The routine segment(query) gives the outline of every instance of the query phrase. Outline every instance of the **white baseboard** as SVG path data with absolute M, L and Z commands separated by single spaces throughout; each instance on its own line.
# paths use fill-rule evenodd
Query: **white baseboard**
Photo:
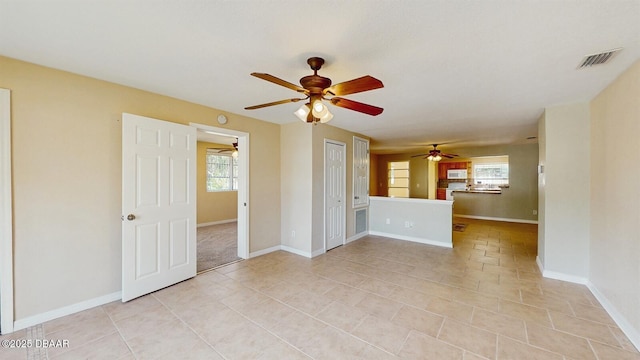
M 540 273 L 543 274 L 544 272 L 544 268 L 540 259 L 539 256 L 536 256 L 536 263 L 538 266 Z
M 299 250 L 288 246 L 282 245 L 279 245 L 272 247 L 255 252 L 250 254 L 250 258 L 251 258 L 267 254 L 272 252 L 281 250 L 286 251 L 291 253 L 309 258 L 311 258 L 327 253 L 324 249 L 317 250 L 310 253 Z
M 285 245 L 281 245 L 281 250 L 286 251 L 291 253 L 309 258 L 313 258 L 312 253 L 296 249 Z
M 311 257 L 313 258 L 324 254 L 326 253 L 325 249 L 321 249 L 314 251 L 311 253 Z
M 370 232 L 366 231 L 359 234 L 357 234 L 346 239 L 345 244 L 345 245 L 362 238 L 368 235 L 369 233 Z
M 594 284 L 588 281 L 586 285 L 595 297 L 618 326 L 623 333 L 628 337 L 630 341 L 635 347 L 640 352 L 640 332 L 632 326 L 620 312 L 616 308 L 597 288 Z
M 117 292 L 106 295 L 97 298 L 91 299 L 67 306 L 18 320 L 14 322 L 14 331 L 20 330 L 52 320 L 79 312 L 122 299 L 121 292 Z
M 467 215 L 457 214 L 453 214 L 454 217 L 466 218 L 473 219 L 484 220 L 497 221 L 510 222 L 521 223 L 534 224 L 538 224 L 538 221 L 532 220 L 521 219 L 507 218 L 491 217 L 479 216 Z
M 197 224 L 197 227 L 203 227 L 207 226 L 216 225 L 234 222 L 237 222 L 237 219 L 228 219 L 226 220 L 216 221 L 212 222 Z
M 281 246 L 279 245 L 257 251 L 249 254 L 249 258 L 252 258 L 267 254 L 273 252 L 281 250 Z
M 375 231 L 369 231 L 370 235 L 386 237 L 395 239 L 415 242 L 429 245 L 433 245 L 441 247 L 449 248 L 453 248 L 452 243 L 448 243 L 421 238 L 407 236 L 387 233 Z
M 586 285 L 587 287 L 622 331 L 629 339 L 634 346 L 640 351 L 640 332 L 631 325 L 626 319 L 615 307 L 597 288 L 589 279 L 545 270 L 538 256 L 536 258 L 536 262 L 543 276 L 544 277 Z
M 579 284 L 584 285 L 588 284 L 588 278 L 578 276 L 554 271 L 546 270 L 541 262 L 539 257 L 536 255 L 536 262 L 541 272 L 543 277 L 558 280 Z

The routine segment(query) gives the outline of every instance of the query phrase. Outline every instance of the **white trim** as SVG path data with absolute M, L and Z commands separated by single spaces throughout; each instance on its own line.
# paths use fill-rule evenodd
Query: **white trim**
M 190 123 L 189 125 L 195 127 L 199 131 L 226 136 L 232 136 L 238 139 L 238 173 L 238 212 L 237 216 L 238 226 L 238 257 L 245 259 L 250 258 L 250 235 L 249 231 L 250 227 L 249 209 L 250 205 L 249 198 L 249 187 L 250 183 L 249 168 L 250 153 L 249 144 L 249 133 L 225 128 L 217 127 L 196 123 Z
M 11 140 L 11 129 L 10 90 L 6 89 L 0 89 L 0 158 L 1 162 L 0 171 L 0 190 L 3 200 L 0 206 L 0 317 L 0 330 L 2 334 L 7 334 L 14 331 L 14 309 L 13 276 L 13 240 L 12 205 Z
M 588 279 L 584 277 L 577 276 L 548 270 L 544 270 L 542 273 L 542 277 L 558 280 L 585 285 L 588 283 Z
M 279 245 L 277 245 L 272 247 L 261 250 L 254 252 L 250 253 L 250 258 L 252 258 L 260 256 L 273 252 L 281 250 L 281 246 Z
M 579 284 L 586 285 L 588 282 L 588 278 L 577 276 L 549 270 L 545 270 L 540 258 L 536 255 L 536 262 L 541 272 L 543 277 L 558 280 Z
M 376 231 L 369 231 L 369 235 L 386 237 L 395 239 L 415 242 L 424 244 L 431 245 L 448 248 L 453 248 L 453 245 L 450 243 L 445 243 L 438 241 L 415 237 L 400 235 L 387 233 Z
M 636 349 L 640 350 L 640 333 L 627 320 L 623 315 L 619 313 L 615 306 L 606 298 L 589 279 L 545 270 L 539 257 L 536 257 L 536 262 L 543 276 L 543 277 L 570 282 L 580 284 L 586 285 L 587 287 L 618 326 L 621 330 L 629 339 Z
M 216 225 L 228 223 L 237 222 L 237 219 L 230 219 L 226 220 L 223 220 L 205 223 L 197 224 L 198 229 L 200 227 L 212 226 L 210 225 Z
M 621 314 L 620 314 L 616 308 L 597 288 L 591 281 L 587 281 L 586 285 L 594 296 L 600 303 L 608 314 L 609 314 L 620 329 L 629 339 L 638 351 L 640 351 L 640 332 L 634 328 L 632 324 Z
M 352 208 L 357 209 L 369 206 L 370 182 L 370 157 L 369 153 L 370 149 L 370 140 L 356 136 L 353 136 L 353 150 L 352 154 L 353 158 L 352 165 L 353 169 L 352 172 Z M 366 187 L 367 185 L 366 194 L 366 203 L 356 205 L 355 203 L 354 205 L 356 192 L 355 190 L 356 186 L 356 147 L 356 141 L 366 142 L 367 159 L 366 166 Z
M 482 220 L 499 221 L 508 222 L 521 223 L 534 224 L 538 224 L 538 221 L 534 220 L 519 219 L 509 218 L 489 217 L 481 216 L 466 215 L 458 214 L 453 214 L 454 217 L 456 217 L 474 219 Z
M 347 162 L 346 157 L 347 147 L 346 143 L 335 140 L 324 138 L 323 155 L 323 159 L 324 163 L 323 168 L 323 239 L 323 246 L 322 253 L 315 255 L 318 251 L 312 253 L 311 257 L 319 255 L 327 251 L 327 236 L 326 232 L 327 220 L 327 193 L 326 189 L 327 185 L 326 177 L 327 167 L 327 161 L 326 157 L 327 151 L 327 144 L 332 144 L 337 146 L 341 146 L 343 150 L 342 153 L 343 178 L 341 190 L 342 196 L 341 201 L 343 205 L 341 213 L 342 223 L 342 245 L 346 244 L 346 185 L 347 177 L 346 166 Z
M 67 306 L 18 320 L 14 323 L 14 331 L 20 330 L 52 320 L 76 313 L 99 306 L 115 301 L 121 300 L 121 292 L 116 292 L 110 294 L 91 299 Z
M 326 253 L 325 249 L 318 249 L 320 250 L 313 251 L 311 254 L 311 258 L 313 258 L 322 255 Z
M 302 251 L 285 245 L 281 245 L 281 250 L 285 251 L 298 255 L 309 258 L 312 258 L 312 254 L 308 252 Z
M 539 257 L 540 256 L 536 256 L 536 263 L 538 266 L 540 273 L 543 274 L 544 272 L 544 266 L 543 266 L 541 261 Z
M 369 235 L 369 231 L 364 231 L 364 232 L 357 234 L 348 238 L 347 237 L 346 244 L 347 244 L 362 238 L 368 235 Z

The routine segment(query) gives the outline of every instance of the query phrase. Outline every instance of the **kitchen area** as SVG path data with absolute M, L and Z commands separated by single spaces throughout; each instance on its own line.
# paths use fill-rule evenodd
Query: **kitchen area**
M 372 155 L 371 160 L 372 169 L 371 196 L 386 197 L 394 197 L 390 190 L 390 163 L 408 162 L 408 178 L 406 182 L 408 198 L 447 202 L 452 205 L 452 215 L 457 217 L 503 221 L 513 221 L 527 223 L 538 223 L 538 144 L 519 144 L 506 146 L 490 146 L 474 148 L 454 149 L 450 151 L 459 155 L 454 158 L 436 161 L 415 157 L 413 153 Z
M 438 185 L 436 194 L 438 200 L 454 200 L 455 195 L 463 193 L 486 194 L 501 194 L 503 189 L 508 188 L 508 157 L 491 157 L 491 159 L 470 159 L 469 161 L 463 161 L 441 162 L 438 165 Z M 476 172 L 474 175 L 474 160 L 476 163 Z

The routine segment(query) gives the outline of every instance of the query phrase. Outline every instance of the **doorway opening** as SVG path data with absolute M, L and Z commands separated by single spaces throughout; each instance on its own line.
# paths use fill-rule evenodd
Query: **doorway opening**
M 202 273 L 249 257 L 248 234 L 248 134 L 227 129 L 192 123 L 197 129 L 198 150 L 196 171 L 197 175 L 197 273 Z

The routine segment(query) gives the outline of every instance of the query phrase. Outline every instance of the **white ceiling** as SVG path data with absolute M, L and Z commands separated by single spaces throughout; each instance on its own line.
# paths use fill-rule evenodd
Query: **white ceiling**
M 327 61 L 319 73 L 338 83 L 368 74 L 383 81 L 385 88 L 344 97 L 385 108 L 377 118 L 333 106 L 332 125 L 372 137 L 372 149 L 382 152 L 414 150 L 416 145 L 455 142 L 457 146 L 485 144 L 519 143 L 538 132 L 536 122 L 546 106 L 590 100 L 640 57 L 640 0 L 580 1 L 523 0 L 463 1 L 362 1 L 252 0 L 236 1 L 214 0 L 102 0 L 74 1 L 0 0 L 0 54 L 210 106 L 234 113 L 280 124 L 299 121 L 293 114 L 300 104 L 287 104 L 249 111 L 243 107 L 295 97 L 295 92 L 248 75 L 252 72 L 264 72 L 296 84 L 300 78 L 312 73 L 305 60 L 318 55 Z M 624 48 L 609 64 L 576 70 L 583 56 L 620 47 Z

